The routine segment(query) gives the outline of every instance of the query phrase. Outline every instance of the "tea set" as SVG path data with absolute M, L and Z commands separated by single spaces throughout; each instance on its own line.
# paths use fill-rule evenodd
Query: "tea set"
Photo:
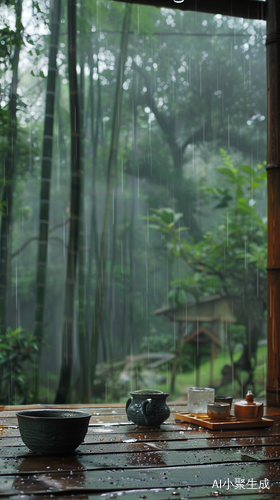
M 223 395 L 214 396 L 213 388 L 204 388 L 194 387 L 188 389 L 188 410 L 191 415 L 205 418 L 207 417 L 214 420 L 225 420 L 231 417 L 231 411 L 233 399 L 231 396 Z M 249 389 L 245 397 L 245 400 L 241 400 L 234 403 L 234 416 L 237 420 L 256 419 L 261 419 L 263 415 L 263 403 L 257 402 L 254 401 L 254 396 Z M 212 401 L 209 400 L 212 396 Z
M 91 415 L 85 412 L 70 410 L 60 410 L 43 409 L 20 411 L 17 414 L 21 438 L 31 451 L 37 453 L 50 454 L 73 453 L 83 440 L 86 434 Z M 170 410 L 165 401 L 170 394 L 157 390 L 138 390 L 131 392 L 126 404 L 126 412 L 128 420 L 141 427 L 158 427 L 170 417 Z M 188 389 L 188 396 L 189 414 L 196 416 L 205 417 L 215 420 L 225 420 L 231 416 L 232 396 L 214 396 L 214 389 L 194 387 Z M 245 400 L 234 403 L 234 414 L 237 419 L 261 419 L 263 415 L 263 403 L 255 402 L 252 392 L 248 391 Z M 199 410 L 195 411 L 197 401 Z
M 128 420 L 133 422 L 138 426 L 159 426 L 170 416 L 170 411 L 166 403 L 166 400 L 169 394 L 155 390 L 140 390 L 131 392 L 131 397 L 127 400 L 126 409 Z M 214 396 L 214 388 L 207 388 L 193 387 L 188 389 L 188 405 L 190 414 L 196 416 L 206 417 L 213 420 L 225 420 L 231 417 L 231 412 L 233 397 L 226 395 L 220 395 Z M 248 391 L 244 400 L 238 401 L 234 403 L 234 415 L 237 420 L 256 419 L 261 419 L 263 415 L 263 403 L 255 402 L 252 392 Z

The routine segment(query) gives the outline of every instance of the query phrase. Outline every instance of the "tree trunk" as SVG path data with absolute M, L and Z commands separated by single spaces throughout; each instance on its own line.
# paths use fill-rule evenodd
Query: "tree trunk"
M 132 5 L 126 5 L 126 7 L 123 24 L 120 55 L 118 64 L 116 90 L 112 123 L 112 129 L 111 142 L 108 165 L 107 180 L 107 184 L 103 225 L 100 243 L 99 261 L 98 265 L 93 321 L 91 349 L 91 358 L 92 384 L 94 384 L 95 372 L 97 361 L 99 340 L 102 321 L 106 264 L 106 252 L 107 242 L 108 220 L 111 207 L 113 179 L 116 162 L 118 146 L 118 141 L 120 126 L 120 117 L 122 98 L 124 68 L 125 64 L 129 33 Z
M 62 360 L 59 383 L 55 401 L 56 404 L 62 404 L 66 403 L 71 381 L 73 354 L 73 336 L 75 289 L 79 244 L 80 208 L 81 174 L 80 149 L 80 118 L 78 94 L 78 87 L 76 67 L 76 51 L 76 0 L 68 0 L 68 57 L 70 100 L 71 145 L 71 182 L 70 205 L 70 217 L 69 240 L 67 256 L 64 314 L 62 345 Z
M 92 168 L 91 191 L 91 210 L 90 223 L 89 246 L 87 269 L 86 284 L 87 305 L 86 306 L 86 326 L 88 339 L 90 339 L 91 323 L 91 304 L 90 300 L 92 296 L 92 280 L 93 254 L 95 258 L 96 268 L 98 268 L 99 252 L 98 225 L 97 219 L 96 196 L 96 180 L 97 158 L 101 113 L 101 98 L 100 77 L 97 81 L 98 90 L 96 119 L 94 124 L 95 101 L 94 98 L 93 73 L 93 56 L 91 47 L 90 46 L 88 57 L 90 70 L 89 97 L 90 121 L 90 133 L 92 145 Z
M 183 156 L 187 147 L 191 142 L 191 135 L 187 136 L 181 146 L 177 145 L 176 129 L 174 117 L 166 117 L 158 108 L 156 102 L 153 98 L 153 89 L 152 84 L 146 72 L 135 64 L 134 65 L 135 70 L 143 77 L 147 91 L 145 94 L 145 102 L 150 107 L 156 118 L 158 124 L 169 147 L 172 158 L 174 170 L 174 176 L 175 180 L 172 186 L 172 192 L 176 194 L 176 198 L 178 209 L 183 215 L 184 224 L 189 228 L 189 234 L 197 241 L 202 240 L 202 232 L 198 225 L 195 216 L 195 204 L 196 206 L 195 193 L 196 187 L 193 181 L 184 178 L 183 171 Z M 203 127 L 197 131 L 197 137 L 202 133 Z
M 108 312 L 108 332 L 107 337 L 109 358 L 111 365 L 112 375 L 113 373 L 113 325 L 115 324 L 113 316 L 113 303 L 114 283 L 115 285 L 114 277 L 114 273 L 116 258 L 117 236 L 117 214 L 118 206 L 117 202 L 118 186 L 118 174 L 116 170 L 115 189 L 113 199 L 113 208 L 114 218 L 112 222 L 112 244 L 111 263 L 109 279 L 109 289 Z
M 35 312 L 34 335 L 39 344 L 39 350 L 36 361 L 34 385 L 34 401 L 38 402 L 39 388 L 39 376 L 40 360 L 42 345 L 42 341 L 44 334 L 44 318 L 45 300 L 46 278 L 48 247 L 49 222 L 51 181 L 52 165 L 53 135 L 56 82 L 57 68 L 57 59 L 59 32 L 60 18 L 61 0 L 52 1 L 51 22 L 51 34 L 46 96 L 43 143 L 42 153 L 41 176 L 40 204 L 39 221 L 39 233 L 37 263 L 36 286 L 36 301 Z
M 137 108 L 135 100 L 133 103 L 133 154 L 132 161 L 133 169 L 131 179 L 131 209 L 130 213 L 129 234 L 129 266 L 130 270 L 129 277 L 129 333 L 130 339 L 134 339 L 134 243 L 135 221 L 136 188 L 136 179 L 137 175 L 136 160 L 137 129 Z
M 21 22 L 22 12 L 22 0 L 18 0 L 15 11 L 16 19 L 16 28 L 14 50 L 13 58 L 11 62 L 12 68 L 12 79 L 10 91 L 9 112 L 8 130 L 7 137 L 8 149 L 4 164 L 4 184 L 2 194 L 2 207 L 1 228 L 0 251 L 0 338 L 5 335 L 7 326 L 6 322 L 7 302 L 7 292 L 9 276 L 10 252 L 10 236 L 12 216 L 13 192 L 13 183 L 15 175 L 15 151 L 17 131 L 17 96 L 18 74 L 19 55 L 21 46 L 21 32 L 22 26 Z
M 170 392 L 172 394 L 174 394 L 175 390 L 176 377 L 178 369 L 178 363 L 182 348 L 182 338 L 185 327 L 185 323 L 183 322 L 178 322 L 178 331 L 177 340 L 175 348 L 175 356 L 173 362 L 171 375 Z
M 85 229 L 84 208 L 84 147 L 85 137 L 84 114 L 84 77 L 85 59 L 83 45 L 80 45 L 80 52 L 80 118 L 81 140 L 81 163 L 80 176 L 81 180 L 80 193 L 80 223 L 79 246 L 78 269 L 78 337 L 79 349 L 80 371 L 80 388 L 81 392 L 80 396 L 83 403 L 89 403 L 90 393 L 89 367 L 88 350 L 88 345 L 86 331 L 86 311 L 85 306 L 86 302 L 85 285 L 85 263 L 86 259 L 85 240 L 84 227 Z

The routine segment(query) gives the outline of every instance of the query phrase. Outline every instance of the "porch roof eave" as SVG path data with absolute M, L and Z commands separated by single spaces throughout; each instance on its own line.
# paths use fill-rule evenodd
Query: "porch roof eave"
M 162 7 L 182 10 L 185 11 L 192 11 L 203 12 L 207 14 L 218 14 L 249 19 L 253 19 L 266 20 L 266 1 L 258 0 L 211 0 L 213 1 L 205 0 L 127 0 L 113 0 L 123 3 L 128 3 L 152 6 L 160 8 Z

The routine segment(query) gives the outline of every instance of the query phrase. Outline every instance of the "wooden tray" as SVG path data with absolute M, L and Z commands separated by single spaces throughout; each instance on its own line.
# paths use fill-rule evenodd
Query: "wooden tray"
M 220 421 L 216 421 L 211 419 L 207 416 L 203 417 L 197 417 L 193 416 L 189 413 L 175 413 L 175 419 L 180 420 L 213 430 L 240 429 L 254 428 L 269 427 L 274 424 L 274 420 L 268 418 L 256 419 L 237 420 L 235 416 L 231 416 L 224 420 Z

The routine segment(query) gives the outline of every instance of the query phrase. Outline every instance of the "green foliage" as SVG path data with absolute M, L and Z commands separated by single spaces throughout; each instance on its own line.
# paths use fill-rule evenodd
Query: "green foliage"
M 144 354 L 148 353 L 174 353 L 178 350 L 177 354 L 178 356 L 178 364 L 177 369 L 179 373 L 184 372 L 188 372 L 194 369 L 193 361 L 194 359 L 192 349 L 189 344 L 184 343 L 180 346 L 174 346 L 174 336 L 167 333 L 161 332 L 163 333 L 154 333 L 149 336 L 144 336 L 140 345 L 140 352 Z
M 231 343 L 234 345 L 246 342 L 246 329 L 244 325 L 241 325 L 235 324 L 234 323 L 230 325 L 229 330 L 230 328 L 230 333 Z
M 143 218 L 148 220 L 149 228 L 159 230 L 165 239 L 167 238 L 166 243 L 166 248 L 168 251 L 168 256 L 171 261 L 174 255 L 178 256 L 180 252 L 180 245 L 177 244 L 180 240 L 180 232 L 187 229 L 183 227 L 175 227 L 175 224 L 181 219 L 182 215 L 181 213 L 175 213 L 172 209 L 166 208 L 159 209 L 153 209 L 154 214 Z
M 46 78 L 46 77 L 43 71 L 41 69 L 38 74 L 35 74 L 34 70 L 32 70 L 31 69 L 30 74 L 34 77 Z
M 1 403 L 7 404 L 26 403 L 28 400 L 28 396 L 30 389 L 30 374 L 31 364 L 34 355 L 38 350 L 38 344 L 33 335 L 29 332 L 24 330 L 20 327 L 14 330 L 7 328 L 5 337 L 0 340 L 0 397 Z
M 161 219 L 157 223 L 153 214 L 150 218 L 156 228 L 161 231 L 166 239 L 166 253 L 168 260 L 172 251 L 175 258 L 183 260 L 186 265 L 185 272 L 180 276 L 172 281 L 169 296 L 171 304 L 179 306 L 186 302 L 186 298 L 191 296 L 198 300 L 208 295 L 218 294 L 230 300 L 239 327 L 232 327 L 231 343 L 244 342 L 244 351 L 239 363 L 250 373 L 248 383 L 252 381 L 252 364 L 255 360 L 257 341 L 262 336 L 262 328 L 266 307 L 266 254 L 267 250 L 266 227 L 266 219 L 259 216 L 259 202 L 266 187 L 264 164 L 253 167 L 246 165 L 236 167 L 223 150 L 223 166 L 216 169 L 217 179 L 215 186 L 205 189 L 216 203 L 215 207 L 217 215 L 215 226 L 204 234 L 203 239 L 196 243 L 190 238 L 182 240 L 174 230 L 174 224 L 169 227 L 164 215 L 166 210 L 162 209 L 156 216 Z M 176 220 L 175 213 L 172 221 Z
M 147 353 L 148 351 L 152 353 L 163 352 L 174 352 L 174 339 L 173 335 L 168 334 L 164 333 L 158 334 L 153 333 L 153 335 L 148 336 L 144 336 L 141 342 L 140 347 L 140 353 Z
M 177 293 L 173 290 L 183 290 L 197 299 L 207 294 L 216 293 L 237 298 L 243 295 L 243 286 L 249 294 L 256 295 L 256 275 L 258 271 L 258 283 L 263 292 L 265 285 L 266 248 L 266 220 L 258 214 L 258 200 L 265 189 L 265 173 L 263 165 L 259 165 L 255 168 L 248 166 L 235 167 L 228 156 L 222 151 L 225 166 L 215 169 L 219 177 L 217 185 L 222 187 L 212 187 L 204 190 L 218 203 L 214 206 L 217 211 L 217 222 L 214 228 L 206 232 L 202 240 L 195 244 L 191 239 L 183 240 L 178 235 L 184 228 L 174 228 L 174 224 L 179 218 L 180 214 L 172 214 L 164 208 L 157 212 L 156 217 L 152 215 L 148 218 L 152 223 L 151 227 L 161 231 L 167 237 L 166 242 L 167 255 L 172 251 L 175 257 L 183 259 L 188 265 L 186 278 L 180 277 L 173 282 L 173 289 L 170 293 L 170 298 L 175 297 L 175 302 L 185 302 L 185 294 L 180 301 Z M 171 225 L 166 219 L 166 212 L 172 221 Z
M 0 31 L 0 57 L 3 62 L 4 62 L 5 68 L 7 68 L 9 59 L 10 60 L 13 43 L 13 37 L 14 33 L 9 27 L 6 23 L 3 28 Z

